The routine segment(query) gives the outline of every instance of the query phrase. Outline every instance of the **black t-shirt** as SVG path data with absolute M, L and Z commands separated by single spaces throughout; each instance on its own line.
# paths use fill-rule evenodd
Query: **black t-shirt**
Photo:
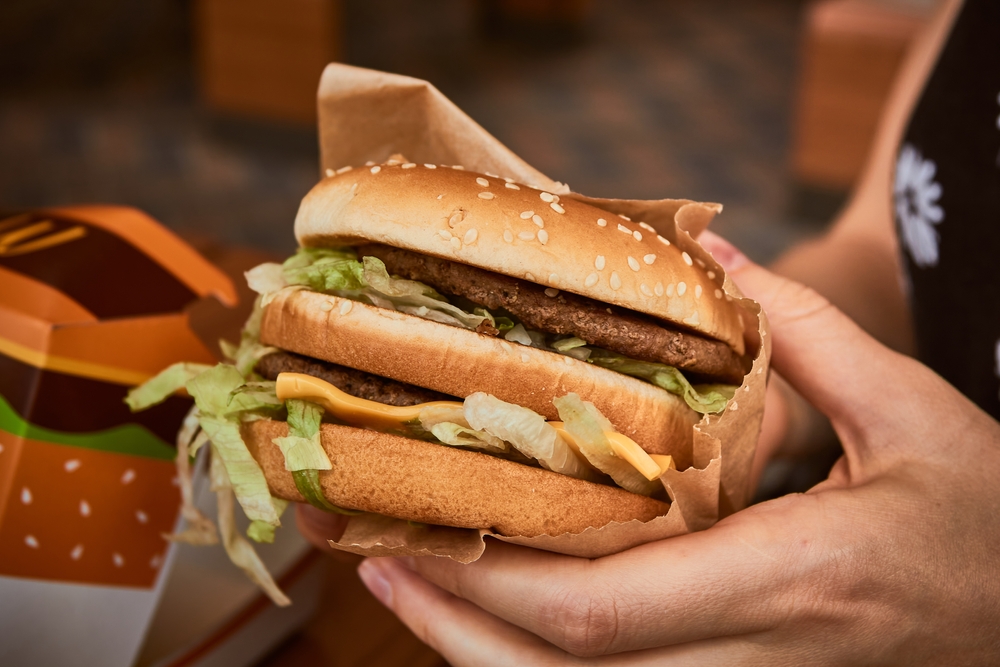
M 893 197 L 896 222 L 914 320 L 919 358 L 991 415 L 1000 420 L 1000 3 L 996 0 L 967 0 L 915 109 L 897 155 Z

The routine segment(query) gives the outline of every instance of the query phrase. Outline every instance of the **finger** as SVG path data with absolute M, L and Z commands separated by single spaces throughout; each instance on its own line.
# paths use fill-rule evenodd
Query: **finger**
M 307 504 L 296 504 L 296 524 L 299 531 L 305 539 L 321 550 L 327 552 L 336 552 L 329 544 L 329 540 L 338 541 L 346 529 L 349 517 L 343 515 L 326 512 Z
M 822 498 L 795 496 L 792 501 L 772 501 L 739 513 L 740 520 L 722 523 L 705 532 L 680 536 L 593 561 L 492 542 L 480 560 L 465 566 L 442 558 L 413 558 L 410 566 L 432 582 L 515 625 L 520 626 L 575 655 L 589 656 L 769 630 L 777 623 L 775 616 L 782 605 L 771 603 L 796 587 L 810 561 L 794 556 L 799 547 L 819 551 L 824 535 L 815 526 L 815 506 Z M 793 545 L 788 544 L 787 525 L 798 525 Z
M 444 591 L 390 558 L 369 558 L 359 566 L 359 575 L 372 594 L 395 613 L 417 637 L 440 653 L 454 667 L 493 665 L 499 667 L 529 665 L 565 665 L 565 654 L 533 635 L 491 615 L 469 602 Z

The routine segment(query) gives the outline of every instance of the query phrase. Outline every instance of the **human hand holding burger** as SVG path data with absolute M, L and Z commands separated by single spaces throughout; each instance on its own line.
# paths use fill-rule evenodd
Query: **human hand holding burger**
M 366 586 L 419 636 L 454 665 L 586 664 L 862 664 L 891 661 L 903 664 L 994 664 L 1000 657 L 1000 607 L 999 529 L 995 520 L 1000 501 L 1000 426 L 929 369 L 880 345 L 817 294 L 754 265 L 725 242 L 707 233 L 701 240 L 745 292 L 763 305 L 772 323 L 774 368 L 831 420 L 846 450 L 826 480 L 809 491 L 760 504 L 731 516 L 707 530 L 637 547 L 609 557 L 587 560 L 492 542 L 481 560 L 465 566 L 441 558 L 367 559 L 359 569 Z M 305 509 L 299 528 L 320 545 L 336 528 Z

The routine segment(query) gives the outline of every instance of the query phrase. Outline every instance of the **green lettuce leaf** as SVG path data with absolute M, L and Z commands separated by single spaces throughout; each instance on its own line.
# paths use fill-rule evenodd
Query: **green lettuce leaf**
M 245 383 L 244 377 L 234 366 L 227 364 L 218 364 L 189 379 L 185 386 L 203 415 L 221 415 L 226 412 L 233 393 Z
M 596 365 L 645 380 L 669 392 L 682 397 L 690 408 L 701 414 L 721 412 L 732 397 L 738 387 L 731 385 L 718 384 L 692 385 L 679 370 L 669 365 L 635 360 L 621 355 L 603 350 L 595 350 L 588 360 Z
M 125 401 L 132 412 L 144 410 L 160 403 L 183 387 L 191 380 L 212 367 L 204 364 L 181 362 L 168 367 L 141 385 L 130 390 L 127 395 Z
M 291 472 L 297 489 L 301 493 L 308 503 L 320 509 L 331 512 L 351 516 L 362 514 L 364 512 L 341 508 L 329 502 L 323 494 L 318 475 L 318 470 L 312 469 L 308 470 L 300 470 Z
M 232 488 L 246 515 L 253 521 L 260 520 L 276 526 L 280 524 L 279 515 L 271 497 L 263 471 L 251 455 L 241 437 L 238 422 L 210 415 L 202 414 L 199 421 L 212 443 L 212 451 L 223 464 Z
M 288 413 L 287 421 L 289 428 L 289 436 L 276 438 L 272 441 L 280 448 L 284 456 L 286 470 L 291 471 L 310 470 L 330 470 L 332 465 L 321 444 L 320 425 L 323 412 L 323 407 L 307 401 L 295 399 L 290 399 L 285 402 Z
M 222 416 L 231 416 L 246 412 L 263 413 L 267 414 L 276 412 L 284 408 L 284 402 L 277 398 L 275 389 L 276 383 L 272 381 L 258 381 L 254 382 L 248 382 L 234 390 L 230 395 L 229 403 Z
M 433 425 L 430 430 L 434 437 L 443 444 L 470 448 L 486 452 L 503 453 L 508 452 L 508 446 L 503 440 L 484 431 L 479 431 L 459 424 L 448 422 L 440 422 Z

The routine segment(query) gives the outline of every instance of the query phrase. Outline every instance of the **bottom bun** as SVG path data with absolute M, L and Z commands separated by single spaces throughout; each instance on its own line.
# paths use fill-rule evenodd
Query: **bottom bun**
M 585 528 L 633 520 L 647 521 L 668 512 L 669 504 L 614 487 L 597 484 L 483 454 L 379 432 L 323 423 L 321 430 L 322 444 L 332 463 L 332 471 L 320 471 L 319 478 L 325 497 L 334 505 L 423 523 L 488 530 L 507 536 L 557 535 L 582 532 Z M 288 435 L 287 423 L 269 420 L 259 420 L 243 424 L 243 438 L 263 470 L 273 495 L 297 502 L 304 502 L 284 464 L 283 454 L 271 440 Z

